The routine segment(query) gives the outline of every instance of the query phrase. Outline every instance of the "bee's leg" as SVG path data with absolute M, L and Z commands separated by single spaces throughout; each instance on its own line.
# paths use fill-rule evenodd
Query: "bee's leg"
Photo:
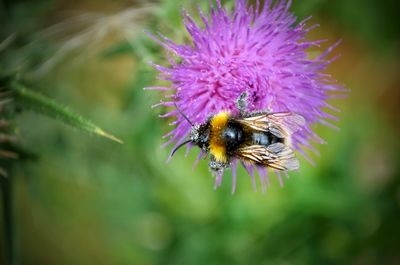
M 236 106 L 239 111 L 242 117 L 243 116 L 247 116 L 248 112 L 247 111 L 247 105 L 248 101 L 247 100 L 248 96 L 247 92 L 242 92 L 238 98 L 237 98 L 236 102 Z
M 262 115 L 268 114 L 266 115 L 273 113 L 270 109 L 264 109 L 266 110 L 256 111 L 248 113 L 247 114 L 245 117 L 252 117 Z
M 248 112 L 247 108 L 248 104 L 248 96 L 247 92 L 244 92 L 240 94 L 236 101 L 236 106 L 237 108 L 240 112 L 241 116 L 245 117 L 249 117 L 256 116 L 263 114 L 270 114 L 272 113 L 271 109 L 268 108 L 264 110 L 260 111 Z
M 218 176 L 223 174 L 224 170 L 225 169 L 229 167 L 229 163 L 226 163 L 215 160 L 215 159 L 212 155 L 209 162 L 209 168 L 212 173 L 214 176 Z

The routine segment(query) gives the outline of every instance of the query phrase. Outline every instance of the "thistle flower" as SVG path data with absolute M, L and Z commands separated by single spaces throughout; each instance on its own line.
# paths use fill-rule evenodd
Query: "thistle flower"
M 312 47 L 318 47 L 323 40 L 310 41 L 306 39 L 307 33 L 318 25 L 306 27 L 308 18 L 296 24 L 296 18 L 289 10 L 291 1 L 282 0 L 278 1 L 267 0 L 261 9 L 258 0 L 255 6 L 247 6 L 245 0 L 236 0 L 234 10 L 228 11 L 216 0 L 216 8 L 210 7 L 210 15 L 205 15 L 199 8 L 199 12 L 203 25 L 197 25 L 187 13 L 183 12 L 183 21 L 192 40 L 192 44 L 177 44 L 163 35 L 153 38 L 175 57 L 170 59 L 170 67 L 153 65 L 159 72 L 159 78 L 171 82 L 171 87 L 153 87 L 145 88 L 151 90 L 170 91 L 171 94 L 165 93 L 165 99 L 153 106 L 177 107 L 194 123 L 202 124 L 212 115 L 222 110 L 228 110 L 233 113 L 238 112 L 235 106 L 236 99 L 245 91 L 248 96 L 248 111 L 292 112 L 302 115 L 306 121 L 305 128 L 292 136 L 292 146 L 311 161 L 304 151 L 308 149 L 317 152 L 310 142 L 325 143 L 322 139 L 311 130 L 310 125 L 317 123 L 333 126 L 325 119 L 336 120 L 334 116 L 326 112 L 325 109 L 338 110 L 325 102 L 330 98 L 335 97 L 334 93 L 343 90 L 323 71 L 334 59 L 327 60 L 326 57 L 338 43 L 333 45 L 316 58 L 310 58 L 305 50 Z M 191 127 L 177 109 L 172 110 L 160 116 L 164 118 L 175 118 L 171 125 L 176 127 L 163 137 L 171 137 L 164 145 L 174 143 L 175 147 L 185 140 Z M 242 164 L 251 176 L 255 189 L 254 169 L 259 172 L 263 190 L 269 182 L 266 169 Z M 236 185 L 236 161 L 232 161 L 233 192 Z M 222 176 L 216 176 L 216 187 L 221 184 Z M 205 155 L 201 151 L 197 161 Z M 281 177 L 278 171 L 278 176 L 282 185 Z

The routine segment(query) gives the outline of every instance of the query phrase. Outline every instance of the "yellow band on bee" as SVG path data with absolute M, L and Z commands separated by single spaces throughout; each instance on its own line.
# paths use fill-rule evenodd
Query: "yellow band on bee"
M 227 111 L 222 111 L 211 118 L 210 125 L 211 129 L 210 136 L 210 140 L 209 144 L 210 152 L 215 158 L 217 161 L 222 162 L 227 162 L 226 147 L 221 137 L 223 131 L 227 126 L 230 115 L 231 114 Z

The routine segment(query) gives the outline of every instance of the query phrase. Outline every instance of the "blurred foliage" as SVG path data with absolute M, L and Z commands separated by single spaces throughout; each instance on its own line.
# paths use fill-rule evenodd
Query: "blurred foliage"
M 317 147 L 321 154 L 314 168 L 302 159 L 300 173 L 292 173 L 282 189 L 277 180 L 271 173 L 272 183 L 266 194 L 252 191 L 250 177 L 241 169 L 238 173 L 238 187 L 235 195 L 231 195 L 229 171 L 224 178 L 222 188 L 216 191 L 204 160 L 192 171 L 192 165 L 197 155 L 194 149 L 188 156 L 176 155 L 170 163 L 165 164 L 170 148 L 160 149 L 162 137 L 168 126 L 150 106 L 161 97 L 155 92 L 144 92 L 142 88 L 157 83 L 155 71 L 148 65 L 148 61 L 163 62 L 167 55 L 144 34 L 144 30 L 163 33 L 180 44 L 188 39 L 179 15 L 182 6 L 195 15 L 197 1 L 189 0 L 180 2 L 163 0 L 155 2 L 146 16 L 129 20 L 129 27 L 137 27 L 129 38 L 120 34 L 105 34 L 101 41 L 88 41 L 87 46 L 71 50 L 44 72 L 37 70 L 61 49 L 67 40 L 86 32 L 92 20 L 67 19 L 95 13 L 108 18 L 119 18 L 118 14 L 129 8 L 142 8 L 146 1 L 69 1 L 61 0 L 19 1 L 2 0 L 0 38 L 4 40 L 15 33 L 15 41 L 5 50 L 0 50 L 1 73 L 19 72 L 28 81 L 43 89 L 43 93 L 75 109 L 108 128 L 125 141 L 123 145 L 79 133 L 28 112 L 21 113 L 15 121 L 20 144 L 39 155 L 38 160 L 19 164 L 13 169 L 15 200 L 16 250 L 19 264 L 310 264 L 399 264 L 400 230 L 398 226 L 400 214 L 400 175 L 397 107 L 400 98 L 399 87 L 400 38 L 397 1 L 298 0 L 293 3 L 292 10 L 301 18 L 313 15 L 311 22 L 322 25 L 310 35 L 314 38 L 326 38 L 332 43 L 337 39 L 344 39 L 337 52 L 343 56 L 328 69 L 334 77 L 351 89 L 350 98 L 334 100 L 332 104 L 341 108 L 339 132 L 317 125 L 316 130 L 329 144 Z M 43 34 L 54 25 L 62 25 L 51 29 L 58 34 Z M 208 0 L 200 4 L 206 9 Z M 227 6 L 232 6 L 232 1 L 225 1 Z

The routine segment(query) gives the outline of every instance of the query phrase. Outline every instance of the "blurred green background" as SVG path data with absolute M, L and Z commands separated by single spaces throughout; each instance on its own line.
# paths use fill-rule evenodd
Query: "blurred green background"
M 186 159 L 182 151 L 169 163 L 165 164 L 170 148 L 160 149 L 162 135 L 169 130 L 167 121 L 157 118 L 164 109 L 149 109 L 162 96 L 157 92 L 144 92 L 142 87 L 157 84 L 156 73 L 146 62 L 153 61 L 165 64 L 165 53 L 146 36 L 142 31 L 161 32 L 180 43 L 188 40 L 180 18 L 180 8 L 185 7 L 196 18 L 195 1 L 132 1 L 2 0 L 0 34 L 2 40 L 16 32 L 14 43 L 0 53 L 2 69 L 15 69 L 39 91 L 69 106 L 125 141 L 123 145 L 77 131 L 47 118 L 25 112 L 17 117 L 18 136 L 22 145 L 38 155 L 37 161 L 18 161 L 12 173 L 14 182 L 16 254 L 19 264 L 248 264 L 400 264 L 400 169 L 398 109 L 400 101 L 400 26 L 398 1 L 330 0 L 295 0 L 291 9 L 300 19 L 312 15 L 311 23 L 321 24 L 309 37 L 329 39 L 324 48 L 339 39 L 344 40 L 336 50 L 342 56 L 327 69 L 339 82 L 352 90 L 348 98 L 332 100 L 332 104 L 340 108 L 339 132 L 319 125 L 314 128 L 329 144 L 317 147 L 321 154 L 314 167 L 302 159 L 300 173 L 292 173 L 282 189 L 275 176 L 271 174 L 272 184 L 264 194 L 258 182 L 257 192 L 253 191 L 250 178 L 243 170 L 239 170 L 236 193 L 232 196 L 230 175 L 226 174 L 221 188 L 215 191 L 206 161 L 201 161 L 193 172 L 191 167 L 198 152 L 192 151 Z M 209 1 L 200 4 L 206 9 Z M 232 2 L 225 1 L 226 6 L 233 6 Z

